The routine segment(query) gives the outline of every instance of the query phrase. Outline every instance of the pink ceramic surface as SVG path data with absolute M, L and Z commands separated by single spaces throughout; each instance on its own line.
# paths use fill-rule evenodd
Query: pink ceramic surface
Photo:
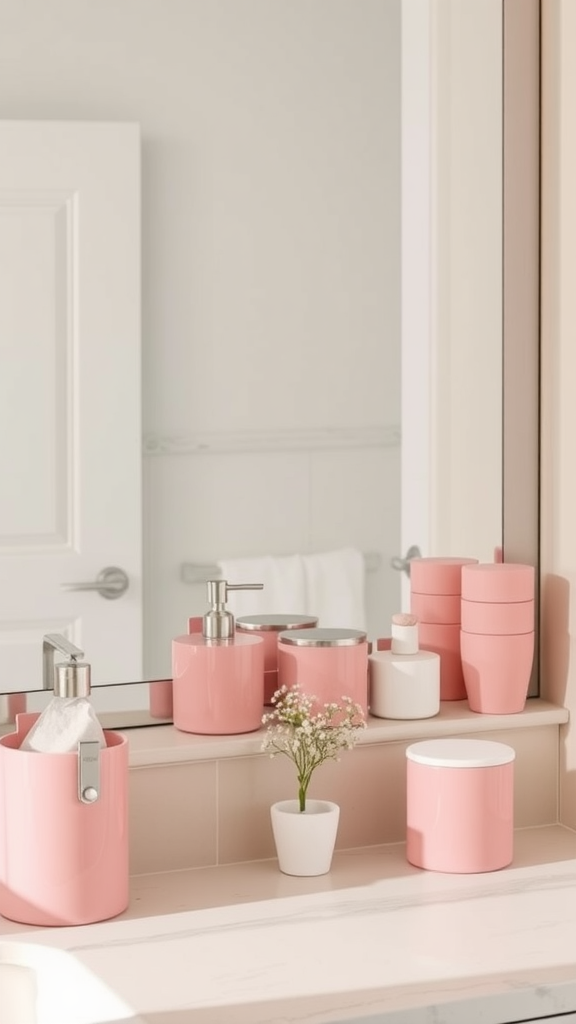
M 530 565 L 502 562 L 504 563 L 481 563 L 463 568 L 462 573 L 462 598 L 470 601 L 512 603 L 534 600 L 535 590 L 535 568 Z
M 236 625 L 236 634 L 243 634 L 254 637 L 260 637 L 263 643 L 264 657 L 264 671 L 277 670 L 278 664 L 277 652 L 278 642 L 278 631 L 273 631 L 269 630 L 261 631 L 255 630 L 245 631 L 238 622 Z
M 478 767 L 454 767 L 423 764 L 411 759 L 409 747 L 407 753 L 407 815 L 406 854 L 408 861 L 416 866 L 430 870 L 457 873 L 472 873 L 498 870 L 510 864 L 513 858 L 513 798 L 514 762 Z
M 421 594 L 411 590 L 410 601 L 411 612 L 418 618 L 420 623 L 448 624 L 460 624 L 461 608 L 461 599 L 459 594 L 450 595 L 436 594 Z
M 534 656 L 534 633 L 498 635 L 461 632 L 461 651 L 463 671 L 469 706 L 472 711 L 487 714 L 512 714 L 521 712 L 524 708 L 527 697 Z
M 471 633 L 490 634 L 517 634 L 533 632 L 535 621 L 535 601 L 516 602 L 512 603 L 469 601 L 463 599 L 461 603 L 461 627 L 463 631 Z
M 264 646 L 261 638 L 238 634 L 229 642 L 208 641 L 198 634 L 188 634 L 175 639 L 172 645 L 174 726 L 182 731 L 201 734 L 217 735 L 238 734 L 254 731 L 260 728 L 264 702 Z
M 265 673 L 264 690 L 264 704 L 269 705 L 273 694 L 278 687 L 278 636 L 280 632 L 291 629 L 312 628 L 317 627 L 318 619 L 314 617 L 302 616 L 285 616 L 261 615 L 236 620 L 236 634 L 242 634 L 261 637 L 264 645 L 264 669 Z
M 476 564 L 477 559 L 449 557 L 427 557 L 410 560 L 410 587 L 415 593 L 424 594 L 459 595 L 461 591 L 461 574 L 463 565 Z
M 78 757 L 76 753 L 48 754 L 18 750 L 20 744 L 38 715 L 26 714 L 18 717 L 17 731 L 0 739 L 0 913 L 11 920 L 39 926 L 75 926 L 104 920 L 116 916 L 127 908 L 129 896 L 128 834 L 128 744 L 125 736 L 105 730 L 107 748 L 100 751 L 100 798 L 92 804 L 84 804 L 78 798 Z
M 273 695 L 279 687 L 278 678 L 278 669 L 263 672 L 264 674 L 264 704 L 268 706 L 271 705 Z
M 278 647 L 279 672 L 278 676 L 279 686 L 285 685 L 289 688 L 297 684 L 307 693 L 315 695 L 320 704 L 332 702 L 340 703 L 344 695 L 360 705 L 364 714 L 368 714 L 368 645 L 365 641 L 349 646 L 295 646 L 284 643 L 280 635 Z
M 149 705 L 150 715 L 155 718 L 166 719 L 173 719 L 173 705 L 172 680 L 161 680 L 149 684 Z
M 462 668 L 460 642 L 460 624 L 433 624 L 420 622 L 419 627 L 420 649 L 432 651 L 440 655 L 440 699 L 448 701 L 466 699 L 466 691 Z

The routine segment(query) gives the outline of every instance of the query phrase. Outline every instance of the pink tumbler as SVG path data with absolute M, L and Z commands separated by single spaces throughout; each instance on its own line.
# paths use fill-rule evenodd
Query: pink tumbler
M 535 571 L 533 566 L 506 562 L 471 565 L 463 568 L 462 575 L 461 655 L 468 702 L 472 711 L 487 714 L 513 714 L 523 711 L 527 697 L 534 656 L 535 603 L 534 599 Z
M 97 742 L 80 743 L 78 753 L 43 753 L 18 749 L 37 717 L 37 713 L 17 715 L 17 731 L 0 739 L 0 914 L 13 921 L 39 926 L 75 926 L 106 920 L 119 914 L 128 907 L 129 891 L 128 837 L 128 742 L 121 734 L 105 730 L 106 748 L 100 749 Z

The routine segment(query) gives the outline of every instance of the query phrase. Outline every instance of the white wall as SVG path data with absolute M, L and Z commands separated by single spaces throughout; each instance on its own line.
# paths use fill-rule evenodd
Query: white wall
M 0 118 L 135 120 L 141 124 L 143 143 L 143 279 L 144 429 L 149 449 L 165 451 L 145 458 L 146 613 L 147 667 L 152 676 L 170 671 L 169 637 L 182 630 L 187 616 L 204 610 L 204 589 L 178 583 L 181 561 L 209 563 L 221 557 L 321 549 L 346 544 L 381 553 L 383 569 L 368 578 L 370 632 L 382 636 L 399 597 L 399 580 L 387 564 L 399 552 L 400 288 L 399 54 L 400 0 L 87 0 L 2 0 L 0 41 Z

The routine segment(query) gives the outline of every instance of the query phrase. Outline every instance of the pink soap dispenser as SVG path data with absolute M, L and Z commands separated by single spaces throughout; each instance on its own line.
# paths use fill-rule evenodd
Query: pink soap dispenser
M 241 734 L 258 730 L 261 725 L 264 703 L 264 641 L 259 637 L 236 633 L 234 617 L 226 608 L 227 594 L 231 590 L 263 589 L 263 584 L 229 584 L 224 580 L 208 580 L 207 584 L 208 610 L 202 620 L 202 633 L 194 632 L 174 638 L 172 645 L 173 692 L 173 726 L 184 732 L 211 735 Z

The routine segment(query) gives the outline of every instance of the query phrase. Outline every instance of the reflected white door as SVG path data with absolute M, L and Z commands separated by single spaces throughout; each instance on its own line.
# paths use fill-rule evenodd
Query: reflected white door
M 92 666 L 93 682 L 142 678 L 142 638 L 140 296 L 140 142 L 137 124 L 13 121 L 0 125 L 0 690 L 41 686 L 41 638 L 45 632 L 61 632 L 82 649 Z M 103 568 L 118 566 L 128 575 L 128 590 L 118 599 L 106 599 L 96 590 L 71 590 L 63 585 L 94 582 Z

